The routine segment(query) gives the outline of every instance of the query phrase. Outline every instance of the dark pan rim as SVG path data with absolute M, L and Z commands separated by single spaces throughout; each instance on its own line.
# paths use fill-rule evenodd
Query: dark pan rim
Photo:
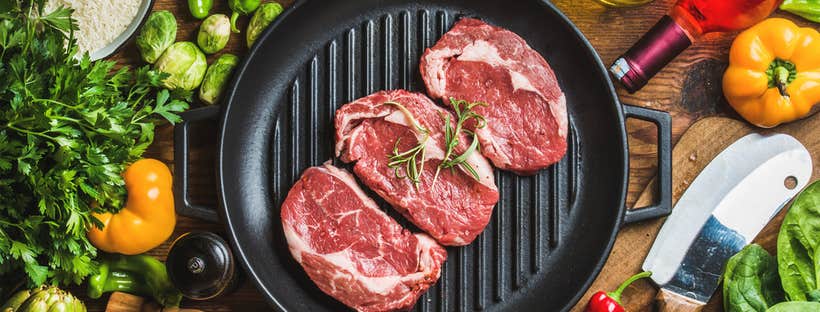
M 229 91 L 222 105 L 219 127 L 219 134 L 217 154 L 217 177 L 218 193 L 220 208 L 218 209 L 225 224 L 228 237 L 230 242 L 244 269 L 246 274 L 250 276 L 256 287 L 264 296 L 268 303 L 274 307 L 279 311 L 287 311 L 279 301 L 263 283 L 257 272 L 250 266 L 247 253 L 242 247 L 234 230 L 235 227 L 230 216 L 231 215 L 226 197 L 223 193 L 226 188 L 225 174 L 223 173 L 224 167 L 224 153 L 226 124 L 232 104 L 236 95 L 237 86 L 240 79 L 248 69 L 249 61 L 260 53 L 261 42 L 266 41 L 280 24 L 294 11 L 303 5 L 308 0 L 298 0 L 278 16 L 259 37 L 248 53 L 242 60 L 240 65 L 235 72 L 232 78 L 228 91 Z
M 245 271 L 253 281 L 256 287 L 270 304 L 279 311 L 287 311 L 279 301 L 263 283 L 258 274 L 249 263 L 249 254 L 241 245 L 234 229 L 236 225 L 232 221 L 227 198 L 224 193 L 226 189 L 225 172 L 225 147 L 226 123 L 229 117 L 231 107 L 235 100 L 239 80 L 249 69 L 250 60 L 262 53 L 260 49 L 260 42 L 266 41 L 284 20 L 293 12 L 305 4 L 309 0 L 297 0 L 288 8 L 262 33 L 256 43 L 242 60 L 233 77 L 229 86 L 227 95 L 222 105 L 219 128 L 217 172 L 218 194 L 220 206 L 219 211 L 224 222 L 229 240 Z M 556 7 L 551 2 L 544 0 L 537 0 L 544 8 L 551 11 L 567 26 L 573 30 L 574 34 L 583 44 L 588 54 L 595 62 L 598 70 L 598 77 L 603 76 L 607 86 L 607 92 L 611 99 L 611 103 L 615 106 L 618 131 L 622 147 L 622 170 L 621 188 L 618 203 L 619 212 L 616 216 L 604 254 L 599 260 L 590 274 L 582 285 L 582 289 L 564 306 L 563 311 L 568 311 L 580 300 L 600 273 L 610 254 L 623 220 L 626 208 L 625 202 L 628 186 L 629 164 L 629 152 L 625 124 L 624 112 L 612 82 L 599 55 L 591 44 L 577 27 Z
M 598 69 L 598 74 L 604 77 L 607 86 L 607 90 L 616 109 L 619 129 L 618 133 L 620 138 L 621 144 L 624 148 L 621 150 L 623 162 L 622 167 L 623 168 L 622 175 L 620 195 L 618 202 L 618 208 L 620 212 L 616 214 L 615 227 L 610 232 L 610 236 L 606 247 L 604 251 L 604 256 L 600 258 L 594 269 L 583 284 L 582 289 L 564 306 L 563 311 L 568 311 L 577 304 L 580 299 L 589 289 L 591 285 L 600 273 L 609 257 L 623 220 L 626 208 L 625 203 L 628 189 L 629 167 L 629 151 L 626 133 L 624 112 L 613 84 L 605 67 L 600 57 L 594 47 L 571 20 L 560 10 L 550 2 L 545 0 L 538 0 L 544 7 L 554 12 L 569 28 L 573 30 L 575 35 L 584 45 L 588 54 L 595 62 Z

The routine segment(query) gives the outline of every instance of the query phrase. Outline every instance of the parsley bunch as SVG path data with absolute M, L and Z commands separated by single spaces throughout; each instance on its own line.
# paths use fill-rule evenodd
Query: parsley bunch
M 159 89 L 166 75 L 144 67 L 132 70 L 126 66 L 115 70 L 115 61 L 90 61 L 88 54 L 78 57 L 74 32 L 77 28 L 70 9 L 61 8 L 49 13 L 43 12 L 44 0 L 1 0 L 11 4 L 0 15 L 0 280 L 11 273 L 24 271 L 31 286 L 49 282 L 62 284 L 79 283 L 96 269 L 96 250 L 85 237 L 89 226 L 103 226 L 90 212 L 118 211 L 123 205 L 125 197 L 124 181 L 121 175 L 126 166 L 140 157 L 153 140 L 155 123 L 166 120 L 172 123 L 179 121 L 178 113 L 188 108 L 183 95 Z

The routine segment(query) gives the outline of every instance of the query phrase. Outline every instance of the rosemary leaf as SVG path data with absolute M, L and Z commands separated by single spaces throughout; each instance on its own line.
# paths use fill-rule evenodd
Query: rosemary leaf
M 394 147 L 391 155 L 388 155 L 390 161 L 388 167 L 394 169 L 394 174 L 397 179 L 402 179 L 406 178 L 410 180 L 418 190 L 419 185 L 421 181 L 420 177 L 423 172 L 426 159 L 426 143 L 429 138 L 429 131 L 418 123 L 411 113 L 402 104 L 395 102 L 385 102 L 384 104 L 396 106 L 399 110 L 403 112 L 407 118 L 419 132 L 423 134 L 423 138 L 417 142 L 417 145 L 403 152 L 400 152 L 399 145 L 401 138 L 398 138 L 394 144 Z M 400 168 L 404 168 L 404 175 L 399 173 Z
M 473 139 L 471 144 L 465 151 L 465 152 L 458 156 L 454 158 L 449 162 L 452 164 L 460 164 L 464 163 L 469 165 L 466 161 L 471 154 L 477 150 L 478 146 L 478 142 L 477 138 L 473 135 Z
M 480 177 L 474 168 L 467 161 L 470 155 L 479 150 L 478 140 L 475 133 L 467 129 L 463 129 L 464 124 L 470 120 L 474 120 L 476 129 L 482 128 L 486 126 L 486 118 L 472 110 L 477 106 L 488 106 L 483 102 L 470 102 L 463 100 L 457 100 L 454 98 L 450 98 L 451 105 L 456 114 L 457 119 L 453 128 L 449 116 L 443 116 L 445 127 L 445 145 L 446 149 L 444 158 L 436 170 L 434 181 L 436 180 L 442 168 L 451 169 L 458 166 L 472 175 L 474 179 L 480 180 Z M 453 153 L 459 142 L 459 137 L 462 132 L 472 136 L 472 141 L 469 147 L 461 154 L 453 157 Z
M 480 181 L 480 177 L 473 167 L 467 163 L 466 162 L 462 164 L 461 163 L 461 167 L 468 171 L 473 177 L 475 179 L 478 181 Z

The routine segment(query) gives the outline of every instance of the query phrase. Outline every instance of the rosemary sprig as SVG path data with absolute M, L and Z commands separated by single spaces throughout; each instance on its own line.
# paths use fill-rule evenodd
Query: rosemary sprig
M 474 131 L 462 128 L 466 122 L 471 119 L 476 122 L 475 129 L 485 128 L 486 124 L 486 118 L 472 110 L 477 106 L 488 106 L 483 102 L 469 102 L 465 100 L 457 100 L 454 98 L 450 98 L 450 102 L 456 114 L 457 120 L 453 127 L 449 114 L 442 114 L 445 124 L 444 128 L 446 152 L 444 158 L 437 168 L 434 179 L 434 182 L 442 169 L 447 169 L 454 170 L 455 167 L 459 167 L 470 173 L 474 179 L 480 181 L 480 177 L 474 168 L 467 161 L 470 155 L 479 150 L 478 140 Z M 453 155 L 455 148 L 459 143 L 459 137 L 462 132 L 466 133 L 472 137 L 472 141 L 469 147 L 461 154 L 454 157 Z
M 426 149 L 426 143 L 429 138 L 429 130 L 420 125 L 409 111 L 402 104 L 395 102 L 385 102 L 384 104 L 394 105 L 403 112 L 417 130 L 423 134 L 423 138 L 418 140 L 418 144 L 406 151 L 402 152 L 399 151 L 400 138 L 396 140 L 392 153 L 389 157 L 388 167 L 393 169 L 396 178 L 400 179 L 407 178 L 418 188 L 421 181 L 420 178 L 424 168 Z M 399 173 L 400 168 L 404 168 L 404 175 Z

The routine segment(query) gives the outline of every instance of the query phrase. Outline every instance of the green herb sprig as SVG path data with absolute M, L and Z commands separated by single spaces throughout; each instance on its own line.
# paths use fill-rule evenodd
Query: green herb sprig
M 145 67 L 132 70 L 126 66 L 115 70 L 115 61 L 90 61 L 89 56 L 75 57 L 78 49 L 73 35 L 77 28 L 70 9 L 60 8 L 52 12 L 43 12 L 44 0 L 10 0 L 10 9 L 0 13 L 0 140 L 0 280 L 18 272 L 24 272 L 30 287 L 48 282 L 60 284 L 78 283 L 96 271 L 96 250 L 85 237 L 88 227 L 101 225 L 91 212 L 116 212 L 123 206 L 126 192 L 121 174 L 128 165 L 139 158 L 154 139 L 155 124 L 159 122 L 176 122 L 181 119 L 177 114 L 189 107 L 184 98 L 190 95 L 160 89 L 161 81 L 168 76 Z
M 480 181 L 480 177 L 476 171 L 467 161 L 471 154 L 480 150 L 475 132 L 464 128 L 464 124 L 471 119 L 475 121 L 475 129 L 485 128 L 486 124 L 486 119 L 481 115 L 472 110 L 478 106 L 486 107 L 488 105 L 483 102 L 471 102 L 449 98 L 451 105 L 456 114 L 456 118 L 455 123 L 451 122 L 449 114 L 441 114 L 444 120 L 445 140 L 446 149 L 444 158 L 437 168 L 434 179 L 434 182 L 440 174 L 441 169 L 447 169 L 454 170 L 456 166 L 468 171 L 475 180 Z M 472 142 L 462 154 L 453 157 L 454 150 L 460 143 L 459 139 L 462 132 L 466 133 L 472 137 Z
M 420 125 L 409 111 L 402 104 L 395 102 L 385 102 L 384 104 L 397 106 L 396 107 L 405 114 L 406 118 L 411 121 L 415 129 L 423 135 L 422 139 L 418 140 L 417 145 L 404 152 L 399 151 L 400 138 L 396 140 L 392 153 L 389 157 L 388 167 L 393 169 L 396 178 L 401 179 L 408 178 L 418 190 L 420 179 L 424 169 L 426 149 L 426 144 L 430 136 L 429 130 Z M 404 175 L 399 172 L 402 167 L 404 170 Z

